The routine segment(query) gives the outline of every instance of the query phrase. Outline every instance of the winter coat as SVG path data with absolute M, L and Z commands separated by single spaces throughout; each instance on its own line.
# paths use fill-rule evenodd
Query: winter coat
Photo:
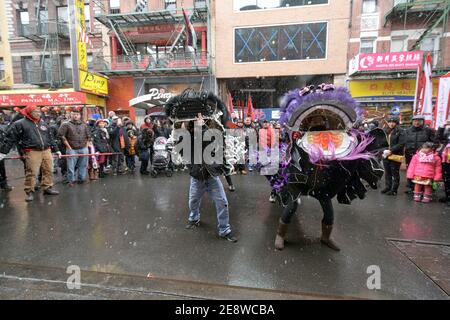
M 429 142 L 434 142 L 435 136 L 434 130 L 426 126 L 415 127 L 413 126 L 405 130 L 405 148 L 406 152 L 412 154 L 421 148 L 424 143 Z
M 391 131 L 388 130 L 390 129 L 386 129 L 385 131 L 388 138 L 388 142 L 390 147 L 389 150 L 395 155 L 404 155 L 405 137 L 404 130 L 402 129 L 398 126 L 397 126 Z
M 85 123 L 72 121 L 68 121 L 63 123 L 59 129 L 58 133 L 61 138 L 69 143 L 72 149 L 76 150 L 81 149 L 87 147 L 87 142 L 91 140 L 91 132 L 89 128 Z
M 9 152 L 13 145 L 16 145 L 20 151 L 34 150 L 43 151 L 50 148 L 55 152 L 59 151 L 49 126 L 42 120 L 35 122 L 27 118 L 24 118 L 15 122 L 8 128 L 6 136 L 6 141 L 3 143 L 1 152 L 6 154 Z
M 224 165 L 226 159 L 223 159 L 223 164 L 208 164 L 204 163 L 200 164 L 195 164 L 195 152 L 203 152 L 207 146 L 213 142 L 203 140 L 202 150 L 195 150 L 195 135 L 191 131 L 191 161 L 189 165 L 188 164 L 189 172 L 190 176 L 198 180 L 205 181 L 210 178 L 229 174 L 229 168 Z M 202 136 L 208 128 L 205 126 L 203 126 L 202 131 L 203 131 Z
M 109 142 L 109 136 L 106 130 L 106 128 L 104 129 L 99 128 L 101 127 L 96 127 L 94 131 L 92 133 L 93 143 L 96 151 L 102 153 L 109 153 L 111 152 L 111 148 Z
M 137 139 L 139 139 L 135 136 L 131 137 L 129 137 L 129 144 L 126 150 L 125 154 L 128 156 L 134 156 L 138 154 L 137 147 Z
M 110 144 L 114 152 L 121 152 L 129 147 L 129 141 L 128 136 L 124 127 L 120 127 L 116 125 L 109 126 Z M 122 148 L 120 141 L 122 136 L 123 139 L 125 144 L 124 148 Z
M 436 142 L 439 143 L 446 145 L 450 136 L 450 127 L 439 127 L 436 133 Z
M 437 153 L 432 152 L 428 154 L 418 151 L 413 157 L 408 167 L 407 174 L 407 179 L 414 179 L 414 177 L 419 176 L 419 177 L 432 179 L 435 181 L 442 181 L 442 174 L 441 159 Z

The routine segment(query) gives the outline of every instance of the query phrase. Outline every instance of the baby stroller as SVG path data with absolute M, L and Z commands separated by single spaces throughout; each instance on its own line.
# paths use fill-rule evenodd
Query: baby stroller
M 153 146 L 154 150 L 152 166 L 151 176 L 155 178 L 159 173 L 164 171 L 167 177 L 171 177 L 173 174 L 173 170 L 171 158 L 171 152 L 170 154 L 171 149 L 167 139 L 164 137 L 158 137 L 155 141 Z

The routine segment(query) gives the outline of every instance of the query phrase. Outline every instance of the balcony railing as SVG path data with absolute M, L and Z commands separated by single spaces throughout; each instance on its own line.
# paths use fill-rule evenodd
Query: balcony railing
M 443 11 L 449 4 L 448 0 L 395 0 L 392 9 L 388 11 L 385 17 L 385 27 L 388 21 L 406 13 L 408 17 L 414 14 L 420 14 L 424 12 L 435 12 Z
M 144 71 L 149 73 L 156 72 L 156 73 L 166 71 L 168 72 L 177 70 L 187 72 L 203 71 L 208 69 L 209 66 L 208 53 L 202 53 L 193 54 L 188 53 L 184 53 L 180 54 L 176 54 L 165 57 L 161 57 L 157 58 L 151 55 L 135 55 L 129 56 L 125 55 L 112 57 L 97 58 L 94 64 L 95 71 L 103 73 L 126 72 L 136 71 L 140 72 Z
M 65 83 L 69 83 L 69 84 L 73 83 L 72 69 L 63 69 L 61 74 L 58 70 L 43 69 L 45 70 L 35 68 L 37 69 L 23 69 L 23 83 L 27 83 L 39 85 L 53 84 L 55 83 L 60 84 Z
M 18 28 L 19 36 L 29 38 L 42 37 L 50 33 L 55 33 L 61 36 L 65 37 L 69 37 L 69 28 L 68 23 L 64 21 L 52 20 L 42 21 L 40 23 L 37 21 L 32 21 L 28 24 L 19 24 Z

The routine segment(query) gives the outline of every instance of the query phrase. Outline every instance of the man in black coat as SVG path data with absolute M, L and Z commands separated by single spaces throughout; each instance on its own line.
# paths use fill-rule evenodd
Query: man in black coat
M 5 166 L 5 162 L 4 160 L 0 160 L 0 190 L 11 191 L 12 187 L 9 186 L 7 182 L 6 170 Z M 0 143 L 4 142 L 6 138 L 6 134 L 7 126 L 4 122 L 4 120 L 3 115 L 0 115 Z
M 434 130 L 424 124 L 425 120 L 423 116 L 417 115 L 412 118 L 412 126 L 405 131 L 405 152 L 406 164 L 408 167 L 412 159 L 415 154 L 421 147 L 424 143 L 429 142 L 435 143 L 435 134 Z M 408 180 L 406 193 L 412 194 L 413 184 L 411 180 Z
M 25 184 L 26 202 L 34 201 L 34 195 L 36 184 L 36 176 L 42 171 L 42 183 L 41 185 L 45 195 L 57 195 L 60 193 L 53 189 L 53 165 L 52 150 L 61 155 L 55 143 L 55 140 L 48 125 L 41 119 L 41 113 L 39 109 L 34 106 L 29 106 L 21 110 L 24 118 L 13 123 L 8 129 L 5 142 L 2 146 L 0 152 L 5 154 L 9 152 L 15 144 L 21 151 L 25 160 Z
M 110 137 L 110 141 L 111 147 L 113 152 L 118 154 L 112 156 L 112 161 L 113 173 L 114 175 L 126 173 L 123 167 L 124 161 L 124 154 L 125 150 L 129 147 L 129 140 L 128 136 L 126 132 L 126 128 L 124 128 L 122 120 L 115 115 L 112 120 L 113 121 L 110 127 L 108 128 L 108 132 Z
M 400 172 L 401 162 L 396 156 L 403 156 L 404 152 L 405 140 L 404 130 L 399 127 L 399 118 L 391 118 L 387 120 L 388 124 L 388 128 L 385 131 L 388 138 L 389 145 L 389 149 L 385 150 L 383 154 L 383 163 L 385 170 L 385 188 L 381 192 L 384 194 L 393 196 L 397 195 L 399 184 L 400 186 Z

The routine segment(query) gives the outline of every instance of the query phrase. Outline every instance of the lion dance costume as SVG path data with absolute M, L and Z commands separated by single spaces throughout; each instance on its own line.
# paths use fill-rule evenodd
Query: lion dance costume
M 364 199 L 367 190 L 362 180 L 366 181 L 371 188 L 375 189 L 384 172 L 376 156 L 377 151 L 387 147 L 387 138 L 381 129 L 376 129 L 366 134 L 353 127 L 363 115 L 357 103 L 350 95 L 346 88 L 336 88 L 332 85 L 322 84 L 317 89 L 312 86 L 288 92 L 283 99 L 281 110 L 280 124 L 284 126 L 286 139 L 280 148 L 283 152 L 278 173 L 270 177 L 270 183 L 273 190 L 277 195 L 284 209 L 279 222 L 275 243 L 275 247 L 281 251 L 284 247 L 284 241 L 290 221 L 297 209 L 300 196 L 305 195 L 312 196 L 320 202 L 323 212 L 321 243 L 337 251 L 341 250 L 330 237 L 332 232 L 334 220 L 334 213 L 332 199 L 337 196 L 338 202 L 342 204 L 350 204 L 355 198 Z

